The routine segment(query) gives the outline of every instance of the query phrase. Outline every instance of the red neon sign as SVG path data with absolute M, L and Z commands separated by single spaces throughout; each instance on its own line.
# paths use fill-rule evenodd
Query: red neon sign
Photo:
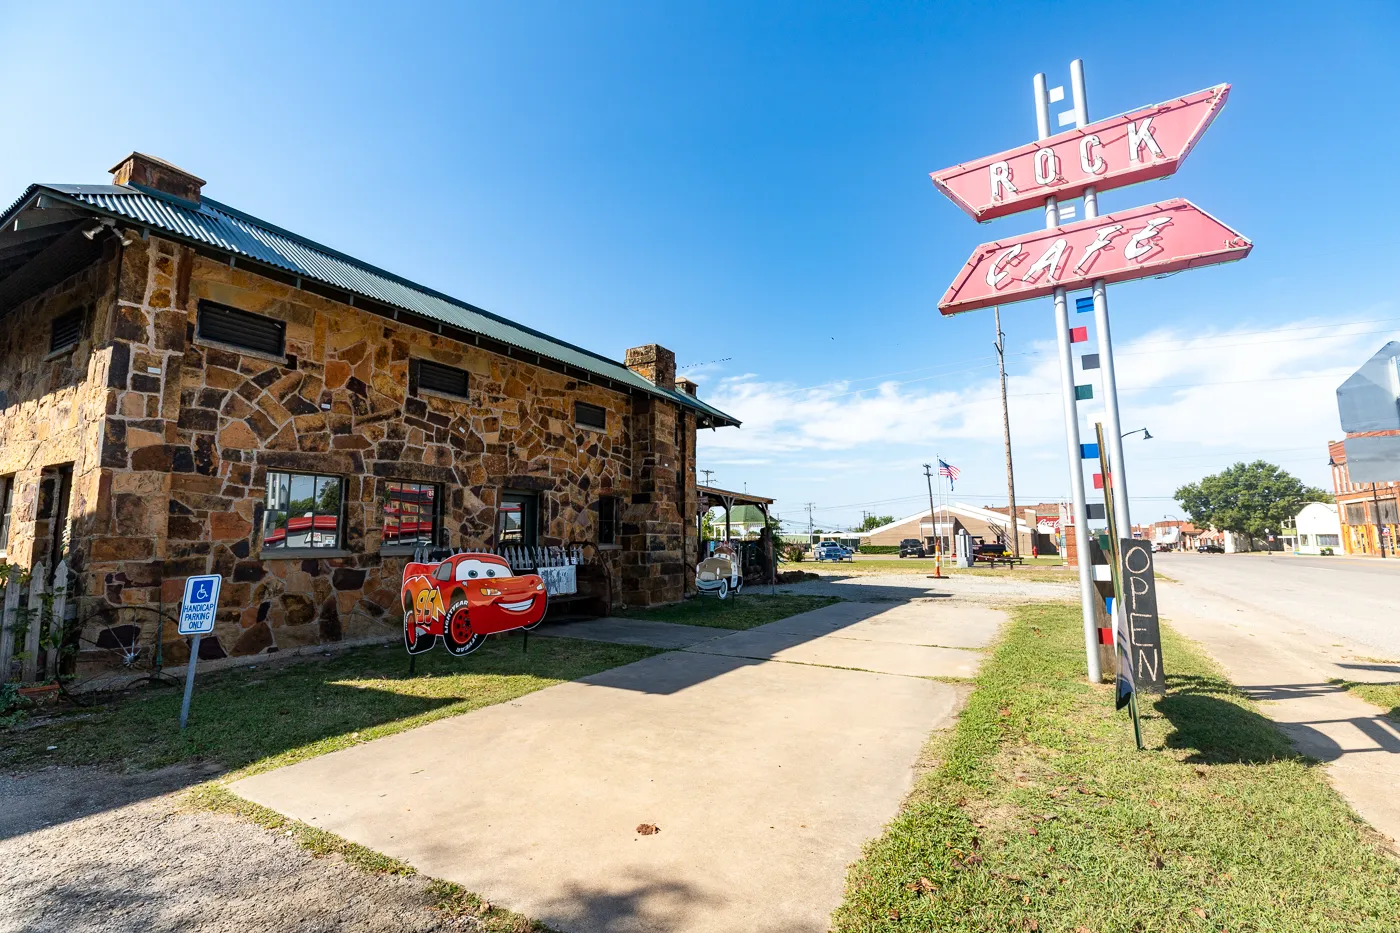
M 1253 249 L 1249 240 L 1184 199 L 1167 201 L 980 245 L 939 302 L 940 313 L 947 315 L 1050 295 L 1056 287 L 1085 288 L 1096 280 L 1112 283 L 1242 259 Z
M 930 174 L 935 185 L 975 220 L 984 221 L 1041 206 L 1048 195 L 1068 199 L 1080 196 L 1088 185 L 1103 191 L 1172 175 L 1227 101 L 1230 85 L 1223 84 L 1164 103 L 1134 111 L 998 154 Z

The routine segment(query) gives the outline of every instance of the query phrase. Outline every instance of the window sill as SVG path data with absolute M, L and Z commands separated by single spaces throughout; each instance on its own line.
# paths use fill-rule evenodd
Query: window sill
M 427 388 L 420 387 L 416 389 L 416 395 L 437 398 L 453 402 L 470 404 L 470 396 L 456 394 Z
M 300 560 L 320 558 L 327 558 L 331 559 L 352 557 L 352 552 L 344 549 L 334 548 L 300 548 L 282 549 L 262 550 L 259 559 L 264 560 L 277 560 L 281 559 L 294 560 Z
M 599 551 L 618 551 L 622 550 L 622 546 L 619 544 L 597 544 L 596 546 Z
M 381 556 L 388 557 L 395 557 L 412 556 L 420 546 L 390 545 L 381 547 L 378 552 Z M 428 550 L 432 550 L 436 549 L 433 545 L 424 545 Z
M 606 426 L 601 427 L 574 422 L 574 427 L 580 429 L 597 433 L 606 434 L 607 430 Z
M 280 356 L 241 346 L 210 339 L 197 335 L 193 341 L 195 345 L 208 347 L 238 354 L 274 363 L 286 367 L 288 362 L 285 354 Z
M 42 358 L 42 362 L 47 362 L 71 355 L 76 351 L 79 344 L 75 343 L 70 345 L 50 352 Z

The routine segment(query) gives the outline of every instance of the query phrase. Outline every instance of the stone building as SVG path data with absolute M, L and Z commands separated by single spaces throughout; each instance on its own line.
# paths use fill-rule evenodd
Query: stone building
M 33 185 L 0 218 L 0 557 L 25 568 L 66 555 L 76 575 L 80 615 L 126 618 L 134 638 L 165 643 L 173 661 L 184 648 L 170 630 L 158 633 L 150 607 L 177 605 L 187 575 L 217 571 L 225 580 L 212 655 L 233 655 L 398 631 L 398 584 L 405 559 L 418 544 L 486 549 L 507 545 L 586 545 L 587 560 L 603 567 L 614 600 L 643 605 L 682 599 L 696 559 L 695 431 L 738 423 L 697 398 L 694 384 L 676 377 L 674 354 L 656 344 L 629 349 L 622 364 L 544 335 L 299 237 L 203 196 L 203 181 L 161 160 L 134 153 L 114 168 L 111 185 Z

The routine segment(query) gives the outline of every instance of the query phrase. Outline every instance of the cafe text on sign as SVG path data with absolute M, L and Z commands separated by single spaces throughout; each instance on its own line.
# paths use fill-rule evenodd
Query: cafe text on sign
M 1253 247 L 1249 240 L 1182 198 L 1167 201 L 980 245 L 939 302 L 940 313 L 947 315 L 1050 295 L 1056 287 L 1083 288 L 1098 280 L 1111 283 L 1243 259 Z
M 1080 196 L 1088 185 L 1102 191 L 1172 175 L 1223 107 L 1229 92 L 1228 83 L 1170 101 L 1114 117 L 1005 152 L 930 174 L 936 186 L 974 219 L 984 221 L 1043 206 L 1046 196 L 1068 199 Z

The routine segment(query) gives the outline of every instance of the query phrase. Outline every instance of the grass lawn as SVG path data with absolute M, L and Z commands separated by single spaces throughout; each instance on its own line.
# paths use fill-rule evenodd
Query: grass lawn
M 1331 683 L 1345 688 L 1350 692 L 1369 703 L 1387 709 L 1385 715 L 1392 720 L 1400 721 L 1400 682 L 1369 683 L 1344 680 L 1332 680 Z
M 209 759 L 246 774 L 256 773 L 514 698 L 546 687 L 657 654 L 656 649 L 552 638 L 531 639 L 527 655 L 518 637 L 490 639 L 470 657 L 456 659 L 439 649 L 418 657 L 416 677 L 407 676 L 408 659 L 401 646 L 358 648 L 326 660 L 270 664 L 263 658 L 249 658 L 249 666 L 197 676 L 186 736 L 179 735 L 178 720 L 183 685 L 142 689 L 112 697 L 98 708 L 56 718 L 36 727 L 0 731 L 0 769 L 19 770 L 55 764 L 147 769 L 195 759 Z
M 732 596 L 724 600 L 704 596 L 692 598 L 677 604 L 639 609 L 620 610 L 615 614 L 621 617 L 727 629 L 748 629 L 822 607 L 840 601 L 835 597 L 781 594 L 743 593 L 736 597 Z
M 983 669 L 968 705 L 953 730 L 930 741 L 928 769 L 903 809 L 849 872 L 845 901 L 832 918 L 835 931 L 1027 931 L 1174 933 L 1178 931 L 1393 931 L 1400 913 L 1400 867 L 1327 783 L 1317 764 L 1294 754 L 1284 739 L 1192 644 L 1164 629 L 1168 696 L 1143 704 L 1146 752 L 1135 751 L 1126 712 L 1113 711 L 1112 687 L 1082 683 L 1083 648 L 1078 606 L 1056 604 L 1017 607 L 1007 635 Z

